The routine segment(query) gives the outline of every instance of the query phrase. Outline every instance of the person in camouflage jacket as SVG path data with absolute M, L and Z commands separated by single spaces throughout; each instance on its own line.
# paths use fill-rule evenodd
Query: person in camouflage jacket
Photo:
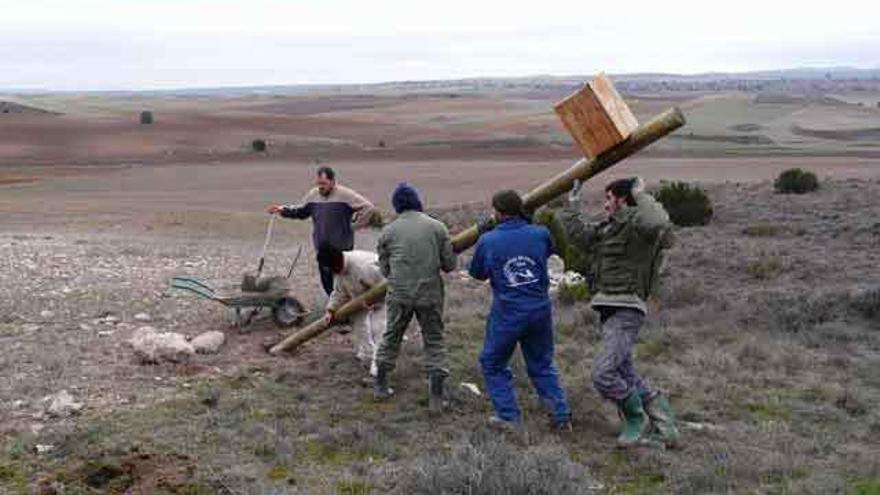
M 671 245 L 671 223 L 663 206 L 643 190 L 644 184 L 640 178 L 617 179 L 606 186 L 604 207 L 608 216 L 606 220 L 596 223 L 584 221 L 580 206 L 580 182 L 576 183 L 569 196 L 569 205 L 562 211 L 561 219 L 570 241 L 590 254 L 592 260 L 591 291 L 594 295 L 589 305 L 599 313 L 602 330 L 602 349 L 593 362 L 591 376 L 593 384 L 602 397 L 616 403 L 625 421 L 617 441 L 619 446 L 624 447 L 640 443 L 652 429 L 654 437 L 669 444 L 674 443 L 679 435 L 668 399 L 637 372 L 633 362 L 633 350 L 647 313 L 646 301 L 655 287 L 663 251 Z

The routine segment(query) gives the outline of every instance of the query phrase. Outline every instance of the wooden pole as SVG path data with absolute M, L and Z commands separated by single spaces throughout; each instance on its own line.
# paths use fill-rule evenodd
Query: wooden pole
M 684 125 L 685 119 L 681 111 L 676 107 L 659 115 L 640 127 L 628 138 L 614 147 L 591 160 L 581 159 L 568 169 L 541 184 L 524 196 L 525 208 L 533 211 L 559 196 L 571 190 L 575 180 L 586 181 Z M 323 333 L 331 327 L 322 318 L 295 332 L 271 348 L 269 352 L 274 355 L 294 349 Z M 385 295 L 387 284 L 382 282 L 339 308 L 335 314 L 338 319 L 343 320 L 365 309 L 367 305 L 380 301 Z M 477 226 L 473 225 L 453 237 L 452 242 L 456 252 L 462 252 L 475 244 L 479 237 Z

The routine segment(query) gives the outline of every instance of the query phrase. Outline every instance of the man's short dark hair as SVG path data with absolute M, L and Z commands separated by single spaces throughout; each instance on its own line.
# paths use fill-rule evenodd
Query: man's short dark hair
M 512 217 L 516 216 L 525 217 L 522 198 L 515 190 L 503 190 L 496 193 L 492 199 L 492 205 L 495 210 L 504 215 Z
M 605 190 L 606 192 L 610 191 L 616 198 L 625 198 L 627 206 L 635 206 L 636 204 L 634 197 L 632 195 L 632 190 L 636 180 L 635 178 L 624 178 L 622 179 L 618 179 L 606 185 Z
M 334 169 L 328 166 L 322 166 L 317 169 L 316 176 L 324 176 L 327 180 L 335 181 L 336 175 Z

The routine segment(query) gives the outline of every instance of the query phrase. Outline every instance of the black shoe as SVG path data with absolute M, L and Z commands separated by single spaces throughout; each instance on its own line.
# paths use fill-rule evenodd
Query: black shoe
M 388 384 L 387 376 L 388 370 L 387 368 L 380 366 L 377 372 L 374 383 L 374 398 L 381 401 L 390 399 L 394 395 L 394 391 Z
M 566 420 L 562 421 L 554 421 L 551 427 L 553 432 L 558 434 L 563 435 L 569 434 L 573 432 L 572 424 L 570 420 Z
M 444 409 L 443 390 L 443 383 L 446 376 L 441 373 L 434 373 L 429 376 L 429 411 L 433 413 L 440 413 Z
M 488 424 L 491 429 L 504 433 L 510 433 L 521 434 L 525 432 L 524 427 L 521 421 L 511 421 L 502 419 L 495 415 L 489 416 Z

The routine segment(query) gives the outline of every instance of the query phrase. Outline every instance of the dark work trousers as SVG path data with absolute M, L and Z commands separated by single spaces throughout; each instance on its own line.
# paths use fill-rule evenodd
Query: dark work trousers
M 622 307 L 604 307 L 600 309 L 602 334 L 602 348 L 594 360 L 592 368 L 592 379 L 594 386 L 603 398 L 617 402 L 624 401 L 634 390 L 644 398 L 651 397 L 653 392 L 649 384 L 636 370 L 633 361 L 633 350 L 638 340 L 639 331 L 645 320 L 645 315 L 638 310 Z
M 332 293 L 334 284 L 334 275 L 332 267 L 329 265 L 322 265 L 319 261 L 318 266 L 320 275 L 322 287 L 328 296 Z

